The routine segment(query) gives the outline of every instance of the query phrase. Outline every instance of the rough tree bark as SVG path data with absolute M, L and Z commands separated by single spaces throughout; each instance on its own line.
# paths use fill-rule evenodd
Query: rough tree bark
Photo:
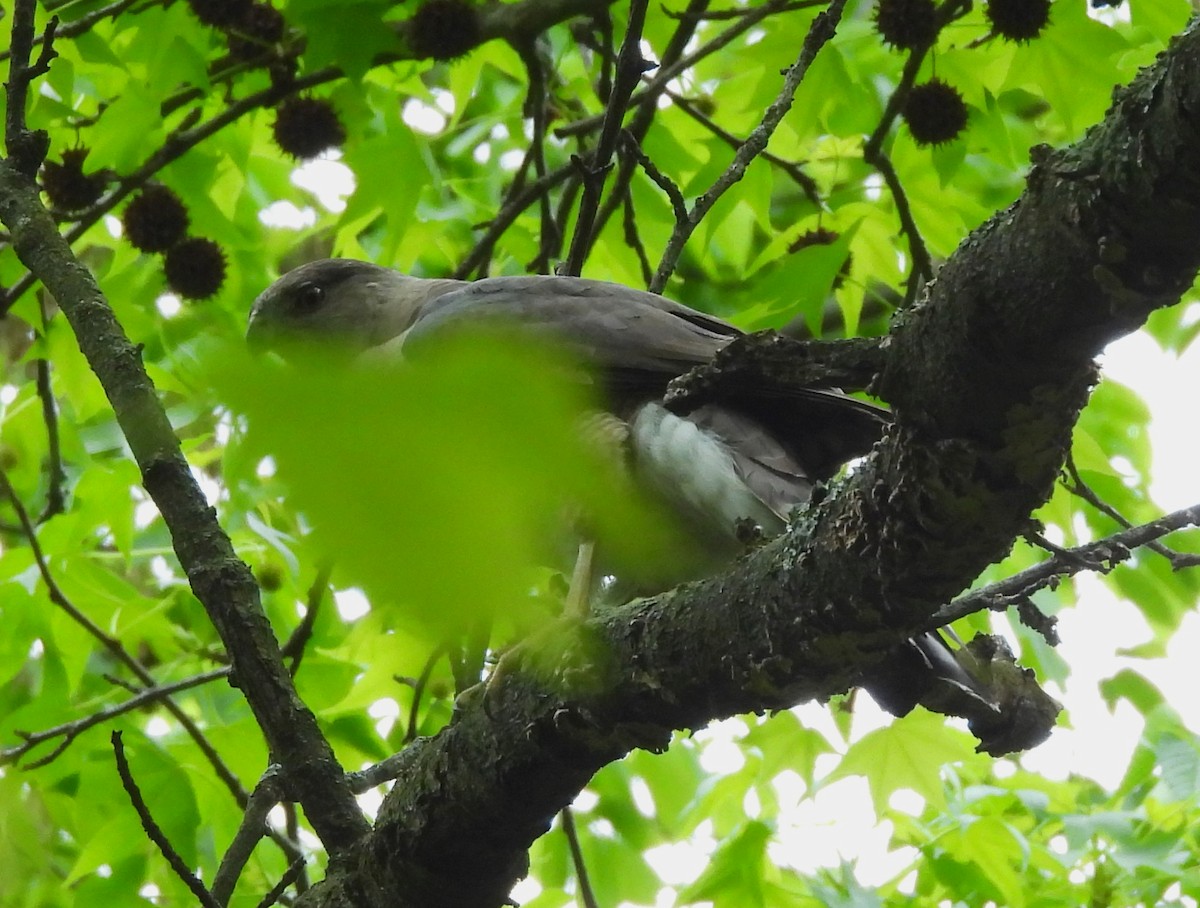
M 298 900 L 304 906 L 499 905 L 524 871 L 526 849 L 599 768 L 635 747 L 664 748 L 673 729 L 697 727 L 730 714 L 776 708 L 843 690 L 897 641 L 927 627 L 936 608 L 1005 553 L 1048 494 L 1095 376 L 1091 360 L 1106 342 L 1139 326 L 1153 309 L 1175 302 L 1194 277 L 1200 258 L 1200 37 L 1193 28 L 1120 95 L 1104 123 L 1070 150 L 1038 154 L 1025 196 L 966 240 L 919 304 L 903 314 L 869 362 L 878 366 L 873 390 L 896 409 L 897 423 L 861 470 L 808 509 L 788 534 L 742 561 L 727 575 L 601 614 L 589 626 L 588 652 L 601 654 L 586 678 L 566 673 L 554 687 L 512 670 L 484 696 L 464 700 L 448 728 L 402 753 L 398 781 L 368 832 L 311 716 L 295 695 L 267 631 L 248 570 L 240 565 L 191 479 L 140 363 L 96 287 L 41 209 L 34 182 L 7 164 L 0 166 L 0 213 L 23 260 L 58 298 L 128 435 L 147 485 L 172 529 L 179 558 L 231 649 L 237 675 L 306 812 L 333 855 L 328 878 Z

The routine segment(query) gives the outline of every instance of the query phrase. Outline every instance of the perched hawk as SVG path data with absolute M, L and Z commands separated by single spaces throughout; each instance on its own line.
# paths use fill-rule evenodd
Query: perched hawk
M 707 553 L 706 570 L 717 571 L 744 549 L 744 530 L 748 520 L 769 536 L 783 532 L 790 509 L 808 499 L 814 484 L 871 448 L 888 419 L 886 411 L 831 389 L 744 389 L 719 404 L 707 404 L 682 417 L 666 410 L 660 402 L 669 380 L 710 359 L 742 333 L 730 324 L 654 294 L 596 280 L 551 276 L 497 277 L 472 282 L 416 278 L 364 262 L 334 259 L 314 262 L 295 269 L 266 289 L 253 304 L 247 338 L 255 349 L 297 342 L 336 344 L 358 355 L 410 354 L 445 329 L 494 321 L 522 334 L 553 340 L 592 369 L 602 383 L 609 418 L 618 428 L 630 472 L 639 483 L 679 514 Z M 972 700 L 975 709 L 994 710 L 985 687 L 962 666 L 940 635 L 931 633 L 914 639 L 896 655 L 902 669 L 886 670 L 866 685 L 886 708 L 901 715 L 922 699 L 952 696 Z

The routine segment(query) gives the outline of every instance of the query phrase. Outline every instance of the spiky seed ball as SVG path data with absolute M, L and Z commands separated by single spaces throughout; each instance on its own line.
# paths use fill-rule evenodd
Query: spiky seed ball
M 251 0 L 187 0 L 188 5 L 202 23 L 211 27 L 225 29 L 237 23 L 251 4 Z
M 201 300 L 212 296 L 219 290 L 224 281 L 226 268 L 225 257 L 219 246 L 211 240 L 203 238 L 188 238 L 172 246 L 165 256 L 164 269 L 169 287 L 182 298 L 193 300 Z
M 64 150 L 60 163 L 48 161 L 42 167 L 42 187 L 53 206 L 64 211 L 75 211 L 88 207 L 100 197 L 107 181 L 103 173 L 83 174 L 83 164 L 89 151 L 86 147 Z
M 283 38 L 286 26 L 283 14 L 267 3 L 255 2 L 248 7 L 240 20 L 230 28 L 227 37 L 228 45 L 231 55 L 239 59 L 251 59 L 260 55 L 263 51 Z
M 904 107 L 903 116 L 914 139 L 921 145 L 936 145 L 951 141 L 967 126 L 968 112 L 965 102 L 956 88 L 940 80 L 934 79 L 914 87 L 910 92 Z
M 428 57 L 439 60 L 451 60 L 464 55 L 480 41 L 480 29 L 478 13 L 467 0 L 428 0 L 414 12 L 409 21 L 409 39 L 412 50 L 418 58 Z
M 287 87 L 294 83 L 298 67 L 297 58 L 290 56 L 271 60 L 267 68 L 272 87 L 278 88 Z
M 937 11 L 934 0 L 879 0 L 875 14 L 876 29 L 886 44 L 898 49 L 909 50 L 932 45 L 938 34 Z
M 345 130 L 331 105 L 326 101 L 313 98 L 295 97 L 286 100 L 278 106 L 273 131 L 275 141 L 282 150 L 299 159 L 311 159 L 331 148 L 340 146 L 345 140 Z
M 183 237 L 188 227 L 189 217 L 185 206 L 176 194 L 165 186 L 156 185 L 145 188 L 126 208 L 123 216 L 124 234 L 133 247 L 145 252 L 161 252 L 170 248 Z
M 1048 23 L 1051 0 L 988 0 L 986 12 L 994 31 L 1007 39 L 1017 42 L 1026 42 L 1038 36 Z
M 255 572 L 255 576 L 262 591 L 267 592 L 274 592 L 279 590 L 283 583 L 283 572 L 280 566 L 273 562 L 267 562 L 260 565 Z

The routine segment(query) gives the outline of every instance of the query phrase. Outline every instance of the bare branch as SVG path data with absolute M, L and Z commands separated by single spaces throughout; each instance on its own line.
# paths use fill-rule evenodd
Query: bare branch
M 106 18 L 115 17 L 120 13 L 132 6 L 138 0 L 119 0 L 108 5 L 96 9 L 65 24 L 58 25 L 56 19 L 54 28 L 49 27 L 41 34 L 32 39 L 31 46 L 41 45 L 48 40 L 76 37 L 88 31 L 98 23 Z M 0 62 L 10 58 L 11 50 L 0 51 Z
M 587 161 L 579 160 L 583 182 L 583 193 L 575 229 L 567 259 L 562 268 L 562 274 L 579 275 L 587 252 L 593 241 L 595 223 L 604 183 L 613 156 L 616 150 L 624 116 L 629 108 L 630 98 L 643 74 L 655 65 L 643 59 L 640 46 L 648 0 L 631 0 L 627 31 L 618 55 L 613 88 L 607 103 L 599 139 L 593 153 Z
M 682 20 L 691 19 L 698 21 L 717 21 L 739 19 L 750 14 L 751 10 L 747 8 L 738 8 L 734 9 L 706 11 L 702 13 L 692 13 L 688 11 L 677 13 L 667 10 L 665 15 Z M 823 6 L 827 0 L 792 0 L 792 2 L 780 4 L 779 11 L 783 12 Z
M 670 82 L 697 63 L 721 50 L 762 21 L 786 8 L 788 4 L 782 0 L 769 0 L 760 6 L 751 9 L 734 24 L 706 44 L 668 64 L 660 66 L 653 77 L 647 82 L 642 90 L 634 93 L 629 102 L 630 106 L 642 106 L 653 103 L 667 88 Z M 564 137 L 589 133 L 601 127 L 605 119 L 605 115 L 594 115 L 557 128 L 554 135 Z
M 166 701 L 173 694 L 200 686 L 228 676 L 229 668 L 220 668 L 171 683 L 163 684 L 143 690 L 127 700 L 79 719 L 37 732 L 18 732 L 25 743 L 19 746 L 0 750 L 0 765 L 14 762 L 37 745 L 59 737 L 64 738 L 52 753 L 29 764 L 24 768 L 31 769 L 46 765 L 62 753 L 77 736 L 88 729 L 111 720 L 119 716 L 154 703 Z
M 47 439 L 47 485 L 46 502 L 38 522 L 44 522 L 57 514 L 62 513 L 65 507 L 65 487 L 67 480 L 61 451 L 57 402 L 51 384 L 51 361 L 47 358 L 37 358 L 36 363 L 36 390 L 41 403 Z M 43 332 L 47 330 L 49 321 L 45 299 L 40 304 Z
M 642 273 L 642 282 L 648 284 L 652 276 L 652 268 L 643 242 L 638 229 L 635 207 L 631 196 L 626 194 L 623 210 L 623 225 L 625 241 L 637 256 Z
M 306 860 L 301 857 L 294 860 L 280 879 L 257 904 L 256 908 L 268 908 L 278 902 L 288 887 L 301 879 L 306 867 Z
M 586 865 L 580 844 L 572 810 L 569 806 L 562 809 L 560 814 L 562 825 L 568 844 L 573 866 L 575 870 L 580 892 L 580 896 L 585 908 L 598 908 L 598 904 L 591 886 Z
M 632 135 L 626 132 L 622 150 L 634 158 L 653 182 L 665 193 L 669 200 L 677 220 L 685 220 L 688 216 L 686 201 L 677 185 L 653 163 L 640 147 Z
M 380 785 L 397 778 L 405 765 L 402 751 L 364 769 L 346 774 L 347 781 L 351 788 L 357 795 Z
M 32 177 L 37 171 L 45 157 L 48 146 L 48 136 L 44 130 L 29 131 L 26 124 L 26 106 L 29 87 L 33 80 L 46 72 L 53 57 L 52 36 L 57 24 L 57 17 L 52 18 L 48 24 L 38 61 L 31 66 L 29 62 L 34 40 L 34 23 L 36 8 L 35 0 L 17 0 L 14 4 L 9 75 L 6 85 L 7 101 L 5 127 L 5 141 L 12 165 L 25 176 Z
M 292 660 L 289 670 L 293 678 L 299 669 L 307 644 L 311 638 L 314 626 L 324 597 L 327 592 L 333 568 L 332 562 L 319 567 L 313 582 L 307 593 L 305 611 L 301 620 L 281 647 L 281 655 Z
M 933 614 L 929 623 L 930 630 L 983 610 L 1002 611 L 1025 600 L 1036 591 L 1055 584 L 1064 577 L 1069 577 L 1084 571 L 1098 571 L 1106 573 L 1119 564 L 1131 558 L 1136 548 L 1149 545 L 1167 534 L 1185 528 L 1200 525 L 1200 504 L 1165 515 L 1154 521 L 1128 529 L 1088 544 L 1065 550 L 1041 563 L 981 589 L 955 599 Z
M 271 766 L 262 776 L 250 796 L 242 821 L 213 878 L 212 895 L 217 904 L 227 906 L 237 882 L 257 843 L 268 834 L 267 818 L 272 808 L 282 800 L 284 783 L 279 766 Z
M 923 62 L 932 46 L 926 45 L 912 50 L 903 68 L 900 81 L 889 98 L 879 122 L 863 147 L 863 160 L 880 172 L 892 195 L 903 230 L 908 240 L 912 269 L 907 285 L 905 303 L 912 304 L 922 285 L 933 276 L 932 261 L 913 217 L 907 196 L 890 160 L 883 150 L 883 144 L 901 113 Z M 964 14 L 970 7 L 970 0 L 946 0 L 937 10 L 938 29 Z
M 522 189 L 505 202 L 495 217 L 488 223 L 488 227 L 471 252 L 455 270 L 453 276 L 460 279 L 467 278 L 487 261 L 497 240 L 528 207 L 547 195 L 552 189 L 573 176 L 576 168 L 568 163 Z
M 810 202 L 817 206 L 822 205 L 816 181 L 804 171 L 799 164 L 785 160 L 765 149 L 761 154 L 762 159 L 770 163 L 786 174 L 798 185 Z M 726 130 L 705 114 L 690 100 L 675 92 L 667 91 L 666 95 L 686 114 L 699 123 L 732 148 L 736 149 L 741 146 L 742 140 Z
M 155 844 L 173 871 L 205 908 L 223 908 L 220 904 L 191 871 L 153 818 L 136 782 L 133 778 L 126 756 L 121 732 L 113 731 L 111 738 L 117 768 L 123 786 L 149 839 Z
M 1071 482 L 1063 482 L 1067 491 L 1087 502 L 1123 527 L 1130 528 L 1134 525 L 1118 511 L 1102 499 L 1081 477 L 1073 457 L 1069 455 L 1066 461 L 1065 467 Z M 1148 548 L 1167 559 L 1175 571 L 1200 564 L 1200 555 L 1177 552 L 1158 542 L 1147 543 Z
M 791 106 L 794 95 L 820 49 L 833 38 L 847 0 L 832 0 L 828 7 L 815 18 L 795 63 L 787 70 L 782 88 L 767 109 L 761 122 L 751 133 L 735 154 L 730 165 L 706 192 L 697 199 L 686 220 L 677 222 L 649 287 L 650 291 L 661 292 L 675 268 L 684 246 L 698 225 L 725 192 L 741 179 L 750 163 L 761 152 Z

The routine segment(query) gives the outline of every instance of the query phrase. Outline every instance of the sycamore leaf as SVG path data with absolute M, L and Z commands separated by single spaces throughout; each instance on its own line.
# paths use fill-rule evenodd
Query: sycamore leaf
M 877 817 L 884 817 L 891 793 L 904 788 L 910 789 L 935 806 L 945 805 L 945 795 L 940 773 L 941 765 L 966 759 L 973 754 L 969 736 L 947 726 L 943 719 L 919 709 L 904 718 L 869 733 L 851 746 L 837 767 L 821 781 L 822 786 L 852 775 L 861 775 L 867 779 Z

